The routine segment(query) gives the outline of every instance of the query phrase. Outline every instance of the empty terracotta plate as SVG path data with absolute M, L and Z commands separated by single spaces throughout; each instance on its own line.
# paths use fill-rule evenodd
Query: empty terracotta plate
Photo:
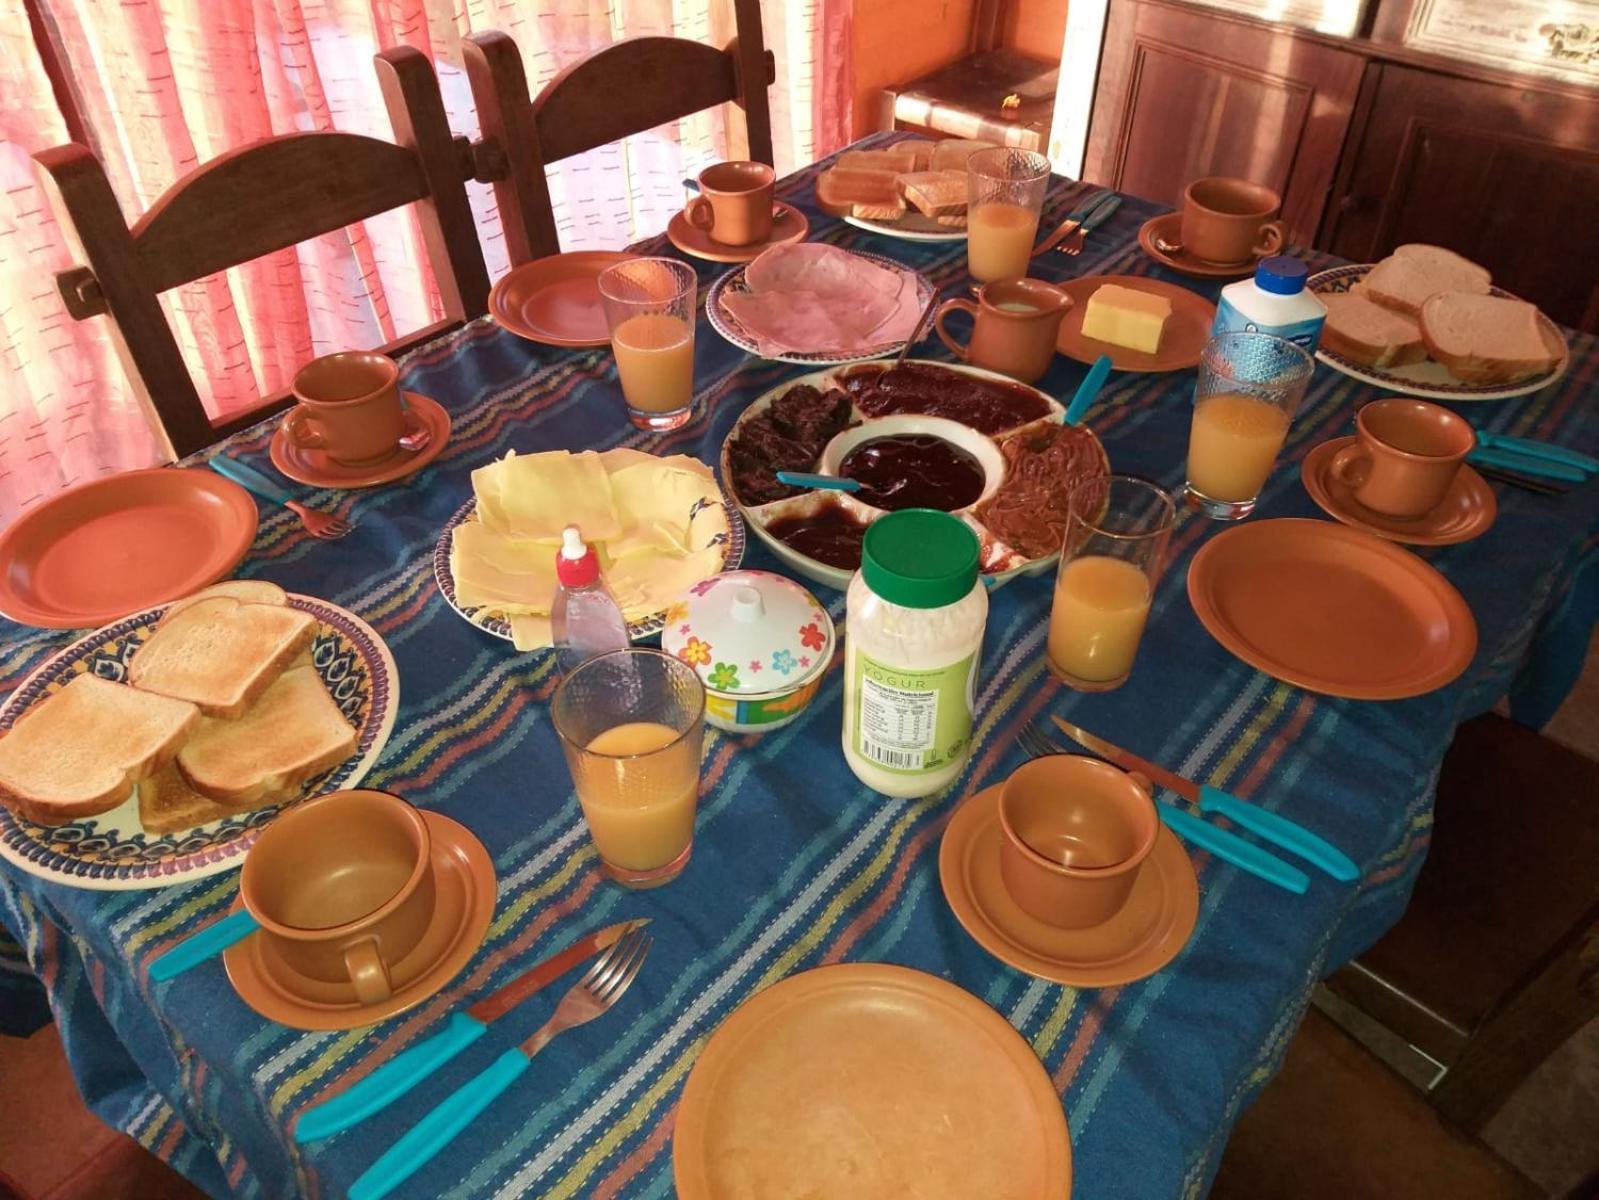
M 741 1005 L 711 1037 L 688 1077 L 679 1106 L 673 1143 L 674 1180 L 680 1200 L 740 1200 L 747 1197 L 955 1197 L 989 1200 L 1063 1200 L 1070 1194 L 1071 1150 L 1061 1098 L 1027 1042 L 998 1014 L 958 986 L 919 971 L 883 964 L 843 964 L 810 970 L 774 984 Z
M 1109 355 L 1115 370 L 1135 372 L 1168 372 L 1196 366 L 1215 319 L 1216 307 L 1203 297 L 1183 287 L 1146 276 L 1112 275 L 1083 277 L 1058 283 L 1075 301 L 1063 320 L 1057 339 L 1058 352 L 1090 365 L 1102 355 Z M 1105 284 L 1115 284 L 1154 295 L 1165 296 L 1171 301 L 1172 311 L 1165 326 L 1158 351 L 1152 355 L 1082 336 L 1082 325 L 1090 296 Z
M 625 252 L 583 251 L 555 254 L 516 266 L 494 284 L 489 297 L 490 315 L 499 326 L 533 342 L 563 347 L 593 347 L 609 345 L 609 332 L 597 283 L 598 274 L 610 266 L 637 256 Z
M 396 481 L 416 473 L 436 459 L 448 443 L 451 431 L 451 420 L 447 410 L 431 398 L 412 392 L 404 392 L 406 431 L 425 429 L 429 435 L 427 443 L 415 451 L 398 446 L 386 457 L 374 463 L 348 465 L 337 461 L 321 450 L 300 447 L 289 440 L 281 424 L 274 434 L 268 450 L 274 467 L 289 478 L 314 487 L 337 489 L 359 489 Z
M 1415 555 L 1371 534 L 1314 519 L 1284 519 L 1245 523 L 1221 533 L 1194 555 L 1186 583 L 1193 608 L 1206 629 L 1230 652 L 1269 675 L 1309 691 L 1353 699 L 1393 700 L 1424 694 L 1453 681 L 1470 664 L 1477 645 L 1476 625 L 1466 602 L 1445 578 Z
M 680 250 L 695 257 L 715 262 L 738 263 L 750 261 L 772 246 L 803 240 L 809 231 L 808 220 L 799 209 L 780 201 L 773 203 L 776 211 L 770 236 L 765 241 L 745 246 L 733 246 L 717 241 L 707 232 L 689 223 L 684 213 L 680 211 L 671 218 L 666 231 L 670 242 Z
M 1468 465 L 1462 464 L 1447 494 L 1437 508 L 1416 519 L 1397 518 L 1370 510 L 1356 500 L 1351 489 L 1328 470 L 1334 455 L 1357 440 L 1353 436 L 1333 439 L 1318 445 L 1308 453 L 1301 467 L 1301 480 L 1314 502 L 1341 523 L 1399 543 L 1436 546 L 1465 542 L 1482 534 L 1493 525 L 1497 514 L 1497 500 L 1487 482 Z
M 0 613 L 23 624 L 52 628 L 96 627 L 187 594 L 228 575 L 252 544 L 259 520 L 255 501 L 243 488 L 207 469 L 162 467 L 123 473 L 70 488 L 31 508 L 0 534 Z

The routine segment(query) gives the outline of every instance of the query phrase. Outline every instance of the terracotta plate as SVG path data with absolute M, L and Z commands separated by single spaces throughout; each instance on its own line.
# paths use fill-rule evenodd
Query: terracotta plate
M 712 1036 L 690 1074 L 679 1105 L 673 1144 L 674 1179 L 680 1200 L 740 1200 L 747 1197 L 957 1197 L 990 1200 L 1066 1200 L 1071 1182 L 1070 1142 L 1061 1099 L 1028 1043 L 998 1014 L 956 985 L 918 971 L 884 964 L 843 964 L 807 971 L 774 984 L 740 1006 Z
M 1218 534 L 1194 556 L 1188 574 L 1188 592 L 1197 617 L 1227 650 L 1269 675 L 1310 691 L 1353 699 L 1393 700 L 1424 694 L 1453 681 L 1470 664 L 1478 642 L 1474 619 L 1463 597 L 1442 575 L 1415 555 L 1370 534 L 1317 520 L 1282 519 L 1246 523 Z
M 665 232 L 672 244 L 685 253 L 705 260 L 728 263 L 742 263 L 752 260 L 771 246 L 803 240 L 810 230 L 808 220 L 800 210 L 780 201 L 773 204 L 776 211 L 771 236 L 762 242 L 746 246 L 733 246 L 717 241 L 707 233 L 689 222 L 682 210 L 672 217 Z
M 241 999 L 262 1016 L 288 1026 L 308 1030 L 340 1030 L 373 1024 L 413 1008 L 442 989 L 465 967 L 480 946 L 492 919 L 496 897 L 496 879 L 491 856 L 467 828 L 437 812 L 422 812 L 432 838 L 437 900 L 434 919 L 418 945 L 390 970 L 397 988 L 388 999 L 376 1005 L 363 1005 L 354 998 L 352 987 L 307 978 L 288 968 L 266 939 L 255 934 L 229 948 L 223 955 L 228 977 Z M 243 907 L 238 899 L 232 911 Z
M 971 937 L 1002 962 L 1040 978 L 1079 987 L 1115 987 L 1150 975 L 1166 966 L 1184 947 L 1197 922 L 1199 896 L 1196 876 L 1181 842 L 1162 825 L 1154 850 L 1141 871 L 1127 904 L 1112 920 L 1091 929 L 1067 930 L 1043 923 L 1019 908 L 1011 899 L 1000 878 L 999 787 L 995 785 L 969 798 L 953 815 L 941 841 L 939 866 L 942 889 L 953 912 Z
M 1468 465 L 1463 463 L 1448 493 L 1438 507 L 1420 518 L 1402 519 L 1380 514 L 1358 503 L 1350 488 L 1328 471 L 1332 458 L 1344 447 L 1355 442 L 1354 436 L 1327 440 L 1310 451 L 1302 464 L 1301 478 L 1308 494 L 1322 509 L 1342 523 L 1395 542 L 1418 545 L 1445 545 L 1468 541 L 1482 534 L 1493 525 L 1497 512 L 1497 499 L 1488 483 Z
M 322 451 L 303 449 L 288 440 L 280 424 L 270 443 L 269 453 L 274 466 L 287 477 L 310 486 L 333 489 L 356 489 L 376 486 L 402 479 L 419 471 L 439 456 L 449 441 L 451 422 L 448 412 L 434 400 L 416 393 L 405 392 L 407 430 L 427 428 L 429 440 L 420 450 L 412 451 L 398 447 L 387 457 L 375 463 L 351 466 L 340 463 Z
M 600 272 L 612 265 L 638 256 L 626 252 L 582 251 L 548 256 L 517 266 L 495 283 L 489 297 L 489 312 L 494 321 L 509 332 L 535 342 L 563 347 L 593 347 L 609 345 L 608 328 L 596 280 Z
M 1075 300 L 1062 322 L 1057 342 L 1058 352 L 1091 365 L 1102 353 L 1110 356 L 1115 370 L 1138 372 L 1168 372 L 1196 366 L 1215 319 L 1216 307 L 1201 296 L 1180 286 L 1146 276 L 1115 275 L 1085 277 L 1061 282 L 1059 286 Z M 1172 311 L 1164 330 L 1159 350 L 1154 354 L 1138 352 L 1083 336 L 1081 331 L 1088 300 L 1101 285 L 1116 284 L 1171 299 Z
M 1258 260 L 1237 264 L 1221 265 L 1208 262 L 1188 253 L 1180 248 L 1174 254 L 1163 250 L 1156 245 L 1156 238 L 1171 244 L 1181 245 L 1181 212 L 1173 212 L 1152 218 L 1140 228 L 1138 239 L 1143 251 L 1160 264 L 1180 273 L 1200 278 L 1235 279 L 1253 274 Z

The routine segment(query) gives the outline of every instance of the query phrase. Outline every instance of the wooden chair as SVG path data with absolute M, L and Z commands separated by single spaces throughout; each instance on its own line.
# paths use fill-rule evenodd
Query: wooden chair
M 750 158 L 771 164 L 773 156 L 767 89 L 775 79 L 775 58 L 763 48 L 759 0 L 734 0 L 736 36 L 722 49 L 680 38 L 646 37 L 624 39 L 593 52 L 561 71 L 532 99 L 520 55 L 511 37 L 495 30 L 467 36 L 462 51 L 484 139 L 478 146 L 479 181 L 493 183 L 512 265 L 560 251 L 545 166 L 725 102 L 735 102 L 744 112 Z
M 204 408 L 158 299 L 160 293 L 389 210 L 416 203 L 426 249 L 447 313 L 446 319 L 380 349 L 395 355 L 487 310 L 488 278 L 465 188 L 472 158 L 467 140 L 451 138 L 435 74 L 420 51 L 405 46 L 377 56 L 377 69 L 398 144 L 340 132 L 297 133 L 268 138 L 217 157 L 177 181 L 130 227 L 99 162 L 87 147 L 73 143 L 35 155 L 55 187 L 58 209 L 86 264 L 58 274 L 57 283 L 70 314 L 78 320 L 109 314 L 119 349 L 148 416 L 173 457 L 182 457 L 293 402 L 281 392 L 248 411 L 213 423 Z

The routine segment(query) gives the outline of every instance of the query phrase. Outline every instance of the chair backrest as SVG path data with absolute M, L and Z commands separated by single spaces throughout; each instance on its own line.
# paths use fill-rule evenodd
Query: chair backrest
M 775 80 L 775 59 L 763 46 L 759 0 L 734 0 L 736 36 L 722 49 L 680 38 L 646 37 L 624 39 L 593 52 L 561 71 L 532 99 L 520 55 L 511 37 L 496 30 L 468 36 L 462 47 L 483 137 L 479 147 L 479 180 L 493 183 L 512 264 L 560 251 L 545 166 L 728 101 L 744 111 L 750 157 L 771 164 L 773 159 L 767 87 Z
M 394 354 L 487 310 L 488 278 L 465 188 L 470 172 L 470 147 L 449 132 L 436 77 L 426 57 L 412 47 L 379 54 L 376 67 L 395 130 L 396 143 L 339 132 L 297 133 L 268 138 L 219 156 L 176 181 L 136 223 L 127 223 L 102 166 L 89 149 L 74 143 L 35 155 L 53 184 L 62 221 L 86 264 L 58 274 L 57 283 L 71 315 L 80 320 L 104 313 L 111 317 L 119 351 L 153 426 L 175 458 L 192 452 L 292 402 L 281 392 L 249 411 L 215 424 L 206 413 L 158 299 L 159 293 L 384 212 L 414 203 L 447 318 L 381 349 Z

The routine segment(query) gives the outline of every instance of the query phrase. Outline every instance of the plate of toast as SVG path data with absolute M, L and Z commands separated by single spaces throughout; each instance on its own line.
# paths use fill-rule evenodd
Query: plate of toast
M 1487 269 L 1445 248 L 1421 244 L 1405 244 L 1378 263 L 1338 267 L 1313 275 L 1306 285 L 1329 309 L 1317 357 L 1340 372 L 1387 391 L 1431 399 L 1458 401 L 1506 399 L 1535 392 L 1561 378 L 1569 364 L 1569 347 L 1554 323 L 1531 304 L 1494 285 Z
M 40 877 L 82 888 L 116 890 L 167 886 L 236 868 L 258 834 L 282 809 L 314 795 L 357 785 L 376 761 L 392 730 L 399 701 L 396 664 L 382 640 L 364 621 L 336 605 L 258 580 L 233 580 L 125 618 L 81 638 L 32 673 L 0 707 L 0 856 Z
M 967 159 L 977 151 L 994 148 L 996 143 L 967 139 L 907 139 L 885 149 L 845 151 L 816 181 L 816 204 L 825 211 L 853 225 L 883 235 L 916 241 L 937 242 L 962 241 L 967 237 Z

